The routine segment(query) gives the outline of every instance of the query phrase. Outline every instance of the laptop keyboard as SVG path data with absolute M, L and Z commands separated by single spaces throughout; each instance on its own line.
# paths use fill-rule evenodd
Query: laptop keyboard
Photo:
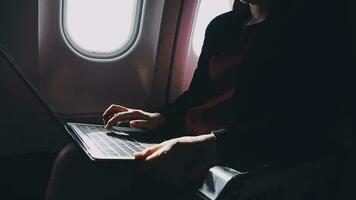
M 133 153 L 141 151 L 153 145 L 150 144 L 141 143 L 131 138 L 125 133 L 118 131 L 111 131 L 106 129 L 99 125 L 83 124 L 74 124 L 82 133 L 78 133 L 82 138 L 85 142 L 89 142 L 94 144 L 96 148 L 100 151 L 100 153 L 106 157 L 132 157 Z

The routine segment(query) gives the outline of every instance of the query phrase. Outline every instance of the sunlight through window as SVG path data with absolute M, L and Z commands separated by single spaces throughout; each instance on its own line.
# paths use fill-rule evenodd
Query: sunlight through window
M 140 6 L 141 0 L 64 0 L 63 5 L 63 23 L 64 33 L 67 39 L 74 49 L 89 56 L 100 57 L 108 57 L 119 54 L 126 50 L 137 34 L 139 21 L 139 17 L 141 10 Z
M 231 11 L 233 2 L 232 0 L 201 0 L 198 9 L 195 23 L 193 36 L 192 41 L 192 45 L 194 53 L 198 56 L 200 55 L 202 46 L 204 41 L 205 31 L 210 21 L 216 17 L 217 16 L 225 12 Z

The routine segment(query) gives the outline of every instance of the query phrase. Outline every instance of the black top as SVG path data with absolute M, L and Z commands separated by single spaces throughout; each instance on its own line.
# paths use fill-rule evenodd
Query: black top
M 171 126 L 183 128 L 186 113 L 191 107 L 202 104 L 204 102 L 210 97 L 210 93 L 211 83 L 209 77 L 209 64 L 211 57 L 222 52 L 233 52 L 240 42 L 241 34 L 241 24 L 238 18 L 236 21 L 237 13 L 235 12 L 230 12 L 216 18 L 208 25 L 205 36 L 205 40 L 202 48 L 202 52 L 199 58 L 198 65 L 196 69 L 192 80 L 188 90 L 181 95 L 172 103 L 167 105 L 161 109 L 161 113 L 168 119 L 168 126 L 173 127 Z
M 239 73 L 235 99 L 235 123 L 230 127 L 214 131 L 217 138 L 218 147 L 223 160 L 229 164 L 239 160 L 252 160 L 262 163 L 276 163 L 311 158 L 325 153 L 333 149 L 334 143 L 330 136 L 340 122 L 347 118 L 345 113 L 347 88 L 343 79 L 345 71 L 341 70 L 335 71 L 335 62 L 340 66 L 346 66 L 346 62 L 343 58 L 344 54 L 332 51 L 339 43 L 328 42 L 330 49 L 325 48 L 325 37 L 320 37 L 316 32 L 318 28 L 308 23 L 303 23 L 299 18 L 297 23 L 291 19 L 288 23 L 294 26 L 284 27 L 285 24 L 277 24 L 267 20 L 263 24 L 263 30 L 259 31 L 257 42 L 244 58 L 241 64 Z M 207 28 L 203 48 L 190 87 L 172 103 L 164 107 L 161 112 L 167 119 L 167 125 L 175 129 L 184 127 L 185 116 L 191 107 L 201 104 L 209 98 L 210 83 L 208 72 L 209 61 L 213 55 L 223 52 L 233 52 L 240 42 L 243 30 L 243 20 L 235 10 L 219 16 L 212 21 Z

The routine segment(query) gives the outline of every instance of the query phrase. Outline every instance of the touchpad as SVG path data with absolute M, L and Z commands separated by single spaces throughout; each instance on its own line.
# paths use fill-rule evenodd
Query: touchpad
M 115 131 L 121 131 L 129 134 L 132 133 L 149 133 L 150 131 L 142 129 L 133 128 L 128 125 L 129 126 L 114 126 L 111 128 Z M 128 122 L 127 124 L 129 124 Z

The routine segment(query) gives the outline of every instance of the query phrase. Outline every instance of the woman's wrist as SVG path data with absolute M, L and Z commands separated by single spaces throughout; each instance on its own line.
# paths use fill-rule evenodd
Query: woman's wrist
M 206 134 L 199 136 L 203 138 L 202 139 L 206 141 L 213 142 L 215 143 L 216 142 L 216 138 L 214 134 L 212 133 L 208 133 L 210 134 Z
M 157 128 L 159 128 L 163 126 L 166 122 L 166 118 L 160 113 L 153 113 L 154 116 L 157 120 L 156 124 L 157 122 Z

